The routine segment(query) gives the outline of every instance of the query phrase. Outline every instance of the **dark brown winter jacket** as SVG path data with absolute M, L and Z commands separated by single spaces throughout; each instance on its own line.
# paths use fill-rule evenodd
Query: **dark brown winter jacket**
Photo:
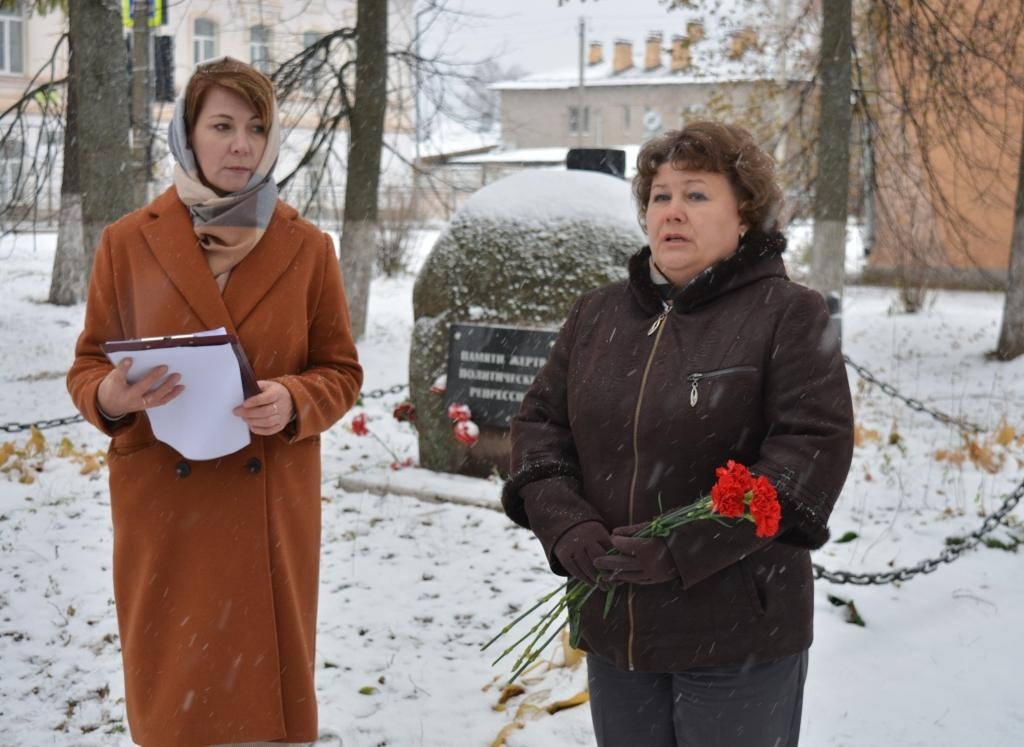
M 565 531 L 584 521 L 599 520 L 609 529 L 645 521 L 709 493 L 717 468 L 731 458 L 768 477 L 777 488 L 783 512 L 781 533 L 773 539 L 757 538 L 749 521 L 730 527 L 711 521 L 694 522 L 675 531 L 667 541 L 681 577 L 663 584 L 619 586 L 607 617 L 602 616 L 604 594 L 593 595 L 582 616 L 582 647 L 612 660 L 623 669 L 668 672 L 696 667 L 770 660 L 803 651 L 812 641 L 813 592 L 809 551 L 828 540 L 827 520 L 847 476 L 854 446 L 851 395 L 837 336 L 821 295 L 787 279 L 782 260 L 784 236 L 750 231 L 737 252 L 702 272 L 666 308 L 649 275 L 649 248 L 631 258 L 628 280 L 587 293 L 572 308 L 545 367 L 538 375 L 512 424 L 512 471 L 502 496 L 506 514 L 538 535 L 554 572 L 565 574 L 552 550 Z

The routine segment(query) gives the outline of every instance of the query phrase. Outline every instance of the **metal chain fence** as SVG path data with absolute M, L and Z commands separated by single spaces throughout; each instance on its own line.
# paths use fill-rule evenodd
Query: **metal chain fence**
M 84 422 L 84 418 L 79 414 L 65 417 L 26 423 L 11 422 L 0 425 L 0 432 L 11 433 L 17 433 L 30 430 L 34 428 L 41 430 Z M 407 384 L 397 384 L 385 389 L 374 389 L 367 392 L 360 393 L 359 400 L 372 399 L 378 399 L 389 395 L 401 393 L 407 388 Z
M 963 541 L 946 547 L 937 557 L 924 560 L 913 566 L 875 573 L 857 573 L 845 571 L 832 571 L 813 563 L 813 574 L 815 579 L 824 579 L 834 584 L 873 585 L 883 585 L 899 581 L 906 581 L 918 575 L 930 573 L 945 563 L 950 563 L 962 556 L 964 552 L 977 546 L 984 538 L 998 527 L 1024 496 L 1024 480 L 1007 496 L 999 509 L 984 518 L 979 528 L 965 537 Z M 853 361 L 849 356 L 844 355 L 844 361 L 862 378 L 886 394 L 903 402 L 912 409 L 929 415 L 941 423 L 955 427 L 962 431 L 976 434 L 984 431 L 981 427 L 963 419 L 953 417 L 936 409 L 928 407 L 919 400 L 902 394 L 890 384 L 881 380 L 869 370 Z M 40 430 L 78 423 L 84 420 L 80 414 L 66 417 L 25 423 L 12 422 L 0 425 L 0 432 L 16 433 L 36 428 Z M 407 384 L 397 384 L 390 387 L 370 390 L 360 394 L 359 400 L 376 399 L 399 393 L 407 389 Z
M 11 422 L 0 425 L 0 431 L 8 433 L 17 433 L 35 428 L 40 430 L 83 422 L 84 418 L 79 414 L 55 419 L 37 421 L 30 423 L 25 423 Z
M 1017 506 L 1024 494 L 1024 480 L 1008 495 L 999 509 L 984 518 L 979 528 L 965 537 L 963 541 L 946 547 L 937 557 L 924 560 L 913 566 L 875 573 L 856 573 L 845 571 L 831 571 L 818 564 L 812 564 L 814 579 L 824 579 L 835 584 L 872 585 L 884 585 L 898 581 L 906 581 L 918 575 L 931 573 L 944 563 L 950 563 L 957 559 L 967 550 L 976 547 L 986 536 L 997 528 L 1008 514 Z M 870 371 L 845 355 L 844 360 L 861 378 L 878 387 L 885 393 L 905 403 L 913 410 L 927 414 L 944 424 L 956 427 L 962 431 L 976 434 L 984 431 L 981 427 L 960 418 L 954 418 L 940 411 L 928 407 L 919 400 L 903 395 L 891 385 L 879 379 Z
M 814 579 L 824 579 L 835 584 L 872 585 L 884 585 L 898 581 L 906 581 L 918 575 L 931 573 L 944 563 L 950 563 L 957 559 L 967 550 L 975 547 L 990 533 L 998 527 L 1024 496 L 1024 481 L 1022 481 L 1012 493 L 1007 496 L 1000 508 L 985 518 L 979 528 L 965 537 L 962 541 L 947 547 L 935 558 L 926 559 L 913 566 L 883 572 L 869 573 L 856 573 L 845 571 L 830 571 L 817 564 L 812 564 Z
M 854 369 L 859 376 L 871 384 L 878 387 L 886 394 L 903 402 L 913 410 L 927 414 L 943 424 L 950 425 L 972 433 L 981 433 L 984 429 L 961 418 L 955 418 L 938 410 L 927 407 L 922 401 L 903 395 L 890 384 L 879 379 L 869 370 L 853 361 L 849 356 L 844 354 L 843 358 L 847 365 Z
M 366 399 L 376 399 L 393 394 L 398 394 L 408 388 L 408 384 L 397 384 L 385 389 L 374 389 L 364 393 L 361 393 L 358 399 L 360 401 Z

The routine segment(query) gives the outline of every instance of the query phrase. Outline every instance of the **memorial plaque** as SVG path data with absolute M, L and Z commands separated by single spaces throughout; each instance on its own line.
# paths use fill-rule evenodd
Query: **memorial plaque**
M 522 400 L 540 369 L 546 362 L 557 335 L 555 331 L 505 326 L 462 324 L 450 324 L 445 405 L 456 402 L 468 405 L 472 412 L 472 418 L 478 425 L 509 428 L 511 419 L 518 411 Z

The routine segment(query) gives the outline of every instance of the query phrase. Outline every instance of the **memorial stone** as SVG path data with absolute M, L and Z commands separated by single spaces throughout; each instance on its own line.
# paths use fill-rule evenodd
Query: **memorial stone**
M 440 236 L 416 280 L 413 294 L 414 324 L 409 366 L 410 396 L 416 408 L 421 465 L 430 469 L 476 475 L 507 474 L 509 459 L 508 423 L 542 363 L 572 303 L 584 292 L 625 278 L 628 258 L 645 244 L 627 181 L 605 174 L 586 171 L 550 171 L 530 170 L 508 176 L 477 191 L 455 215 Z M 480 427 L 480 439 L 473 447 L 456 442 L 446 408 L 452 401 L 470 405 L 475 423 Z M 441 379 L 447 381 L 445 395 L 430 394 L 430 388 Z

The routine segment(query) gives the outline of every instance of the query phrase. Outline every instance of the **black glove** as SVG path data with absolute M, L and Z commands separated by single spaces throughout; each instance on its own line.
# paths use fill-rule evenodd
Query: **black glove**
M 594 562 L 595 566 L 611 583 L 655 584 L 666 582 L 680 576 L 665 539 L 660 537 L 640 538 L 633 536 L 643 525 L 633 525 L 615 529 L 611 538 L 612 544 L 619 553 L 597 558 Z
M 595 559 L 602 557 L 612 546 L 611 538 L 605 526 L 600 521 L 586 521 L 572 527 L 564 533 L 554 546 L 553 553 L 564 568 L 571 576 L 590 585 L 596 585 L 599 573 L 595 565 Z

